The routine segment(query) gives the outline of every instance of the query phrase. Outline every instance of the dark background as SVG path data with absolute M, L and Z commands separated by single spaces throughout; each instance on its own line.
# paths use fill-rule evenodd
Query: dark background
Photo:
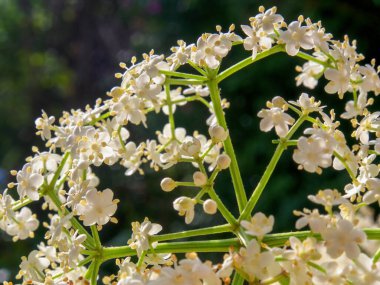
M 345 34 L 358 41 L 358 50 L 367 56 L 367 63 L 372 58 L 379 57 L 379 48 L 375 41 L 380 38 L 380 0 L 351 1 L 325 0 L 254 1 L 186 0 L 178 1 L 150 0 L 140 1 L 124 0 L 92 1 L 66 0 L 42 1 L 0 0 L 0 184 L 3 190 L 10 179 L 8 170 L 21 168 L 25 157 L 31 154 L 31 145 L 38 145 L 42 150 L 43 144 L 35 134 L 34 121 L 44 109 L 49 115 L 60 116 L 61 112 L 73 108 L 82 108 L 87 104 L 93 104 L 98 97 L 105 97 L 105 92 L 120 82 L 113 77 L 114 73 L 119 72 L 118 63 L 122 61 L 128 62 L 134 54 L 141 59 L 141 53 L 148 52 L 153 48 L 158 53 L 169 54 L 169 49 L 179 38 L 189 43 L 195 42 L 201 33 L 215 31 L 215 25 L 220 24 L 226 30 L 230 24 L 248 24 L 248 18 L 257 14 L 258 7 L 263 4 L 268 8 L 275 5 L 288 23 L 302 14 L 314 21 L 321 20 L 327 31 L 333 33 L 336 39 L 342 39 Z M 265 105 L 265 101 L 277 95 L 294 99 L 307 89 L 295 87 L 295 65 L 303 63 L 299 60 L 280 54 L 258 63 L 222 83 L 222 95 L 231 102 L 231 108 L 227 112 L 227 118 L 246 188 L 251 191 L 259 179 L 274 149 L 270 142 L 275 137 L 273 132 L 265 134 L 259 132 L 257 113 Z M 109 169 L 104 167 L 96 170 L 102 181 L 99 190 L 110 187 L 121 201 L 116 217 L 120 220 L 119 225 L 107 225 L 101 234 L 105 244 L 125 244 L 130 236 L 130 222 L 148 217 L 162 224 L 165 232 L 185 229 L 182 218 L 178 218 L 171 205 L 174 198 L 180 196 L 179 192 L 167 194 L 159 190 L 159 182 L 162 177 L 169 176 L 182 180 L 190 180 L 192 168 L 184 166 L 157 174 L 147 169 L 147 176 L 124 177 L 122 168 L 116 166 Z M 306 195 L 324 188 L 341 188 L 349 181 L 346 173 L 326 171 L 321 176 L 298 171 L 289 151 L 285 154 L 258 205 L 257 209 L 276 216 L 276 231 L 291 230 L 295 221 L 291 211 L 308 205 Z M 16 272 L 22 255 L 27 255 L 42 238 L 41 233 L 36 240 L 21 241 L 15 244 L 4 233 L 0 233 L 0 267 Z M 198 105 L 194 104 L 178 110 L 176 116 L 180 125 L 192 130 L 198 129 L 205 133 L 204 122 L 207 112 L 198 112 Z M 228 176 L 224 175 L 218 179 L 218 191 L 229 207 L 236 208 Z M 336 97 L 323 94 L 323 79 L 320 86 L 308 93 L 319 98 L 325 104 L 335 104 L 336 109 L 343 110 Z M 203 216 L 201 212 L 189 228 L 221 223 L 220 216 Z M 248 55 L 238 46 L 224 62 L 222 68 L 226 67 Z M 148 131 L 132 128 L 133 136 L 138 141 L 146 138 Z M 161 129 L 165 122 L 149 116 L 151 128 Z M 39 204 L 32 207 L 38 212 Z

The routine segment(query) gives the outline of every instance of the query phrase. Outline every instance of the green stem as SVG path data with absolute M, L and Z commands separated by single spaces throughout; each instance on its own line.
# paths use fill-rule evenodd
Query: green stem
M 171 101 L 170 86 L 167 82 L 164 87 L 165 89 L 166 95 L 166 99 L 168 106 L 169 116 L 168 114 L 169 120 L 169 121 L 171 129 L 172 138 L 175 139 L 175 123 L 174 119 L 172 103 Z
M 210 227 L 199 229 L 185 231 L 173 233 L 158 235 L 153 236 L 149 239 L 152 241 L 163 241 L 179 239 L 192 237 L 223 233 L 232 231 L 232 228 L 230 224 L 224 224 L 226 225 L 221 225 Z
M 238 164 L 230 136 L 228 136 L 224 143 L 224 149 L 227 154 L 231 159 L 231 163 L 229 168 L 236 197 L 240 214 L 242 212 L 247 202 L 247 199 Z M 217 80 L 213 77 L 208 83 L 211 99 L 213 103 L 214 111 L 219 125 L 226 130 L 228 130 L 227 124 L 221 104 L 221 100 Z
M 207 76 L 206 72 L 195 64 L 193 61 L 189 60 L 188 61 L 187 63 L 201 74 L 205 76 Z
M 236 270 L 235 272 L 232 283 L 231 285 L 243 285 L 245 280 Z
M 144 250 L 139 258 L 137 263 L 136 266 L 138 268 L 140 268 L 142 265 L 144 260 L 147 253 L 147 252 L 148 251 Z
M 91 277 L 91 285 L 95 285 L 97 284 L 97 280 L 100 267 L 102 263 L 102 261 L 101 260 L 96 258 L 94 261 L 96 262 L 94 268 L 93 273 Z
M 288 241 L 290 237 L 295 237 L 301 240 L 303 240 L 307 238 L 308 237 L 313 237 L 317 239 L 317 240 L 321 240 L 321 238 L 320 234 L 313 233 L 310 231 L 297 231 L 295 232 L 289 232 L 283 233 L 269 234 L 264 237 L 263 242 L 264 243 L 271 247 L 278 247 L 282 246 Z M 380 240 L 380 229 L 374 228 L 365 228 L 361 230 L 363 230 L 369 240 Z
M 98 231 L 96 225 L 92 225 L 91 228 L 92 236 L 93 236 L 96 247 L 97 248 L 101 248 L 102 245 L 100 239 Z
M 209 188 L 207 192 L 211 199 L 215 201 L 217 205 L 218 209 L 227 222 L 233 227 L 235 228 L 237 225 L 238 224 L 235 218 L 227 208 L 217 194 L 213 188 Z
M 92 120 L 92 121 L 87 124 L 89 125 L 94 125 L 99 121 L 103 120 L 111 116 L 111 113 L 109 112 L 107 112 L 103 114 L 97 118 Z
M 373 264 L 377 263 L 380 258 L 380 247 L 376 252 L 373 257 Z
M 179 72 L 164 70 L 160 70 L 160 73 L 165 75 L 170 76 L 179 77 L 185 79 L 192 79 L 204 81 L 207 79 L 205 76 L 196 75 L 192 74 Z
M 155 253 L 173 253 L 202 252 L 228 252 L 231 246 L 232 246 L 238 249 L 241 245 L 238 239 L 234 238 L 230 239 L 218 240 L 196 241 L 177 242 L 165 243 L 159 243 L 154 250 Z M 103 260 L 108 260 L 117 258 L 121 258 L 127 256 L 133 256 L 137 255 L 136 250 L 132 249 L 128 246 L 121 246 L 119 247 L 107 247 L 103 248 Z M 148 250 L 148 253 L 151 253 L 151 250 Z
M 239 222 L 248 218 L 251 214 L 256 204 L 267 184 L 281 156 L 283 152 L 286 148 L 286 141 L 290 139 L 295 132 L 307 118 L 307 115 L 302 115 L 296 122 L 289 131 L 287 135 L 281 142 L 277 147 L 264 173 L 252 194 L 246 206 L 238 220 Z
M 12 209 L 14 211 L 16 211 L 33 202 L 35 201 L 30 199 L 31 198 L 25 198 L 27 199 L 22 199 L 17 201 L 13 204 Z M 41 198 L 41 193 L 40 196 Z
M 167 78 L 165 82 L 166 83 L 172 85 L 186 85 L 184 86 L 193 85 L 201 85 L 205 84 L 205 82 L 200 80 L 190 79 L 177 79 Z
M 194 182 L 183 182 L 177 181 L 175 182 L 177 186 L 191 187 L 195 187 L 195 186 Z
M 279 52 L 284 51 L 284 49 L 283 45 L 277 45 L 269 49 L 258 54 L 257 55 L 255 59 L 251 59 L 253 58 L 251 56 L 243 60 L 228 68 L 222 72 L 217 76 L 217 81 L 218 83 L 222 81 L 226 78 L 240 70 L 251 64 L 267 57 L 271 55 Z
M 56 183 L 58 179 L 61 174 L 63 168 L 66 162 L 70 155 L 70 152 L 66 152 L 63 157 L 61 162 L 54 175 L 48 187 L 50 189 L 54 190 L 55 186 Z
M 334 68 L 335 70 L 335 67 L 330 64 L 328 63 L 330 62 L 323 61 L 318 59 L 313 56 L 306 53 L 299 51 L 296 55 L 296 57 L 298 57 L 308 61 L 312 61 L 317 63 L 325 67 Z
M 355 175 L 352 171 L 347 163 L 346 159 L 339 154 L 338 152 L 334 151 L 333 154 L 338 160 L 342 163 L 350 177 L 353 181 L 357 181 L 357 179 Z

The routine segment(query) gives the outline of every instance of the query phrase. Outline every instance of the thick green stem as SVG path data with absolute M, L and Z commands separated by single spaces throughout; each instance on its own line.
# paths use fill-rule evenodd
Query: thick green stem
M 232 231 L 232 228 L 230 224 L 224 224 L 226 225 L 222 225 L 211 227 L 199 229 L 185 231 L 167 234 L 157 235 L 151 237 L 150 240 L 153 241 L 165 241 L 179 239 L 192 237 L 216 234 L 230 232 Z
M 97 283 L 98 275 L 100 267 L 102 263 L 101 259 L 95 258 L 93 262 L 94 264 L 93 270 L 91 276 L 90 284 L 92 285 L 96 285 Z
M 159 243 L 154 250 L 155 253 L 171 253 L 204 252 L 228 252 L 231 246 L 238 248 L 241 246 L 240 241 L 234 237 L 230 239 L 218 240 L 196 241 L 179 242 L 163 243 Z M 103 248 L 103 260 L 107 260 L 129 256 L 133 256 L 137 255 L 136 250 L 132 249 L 128 246 L 121 246 L 119 247 L 108 247 Z M 147 253 L 153 253 L 149 249 Z
M 283 152 L 286 148 L 286 141 L 290 139 L 295 132 L 307 118 L 307 115 L 302 115 L 296 122 L 289 131 L 286 137 L 280 142 L 275 151 L 264 173 L 252 194 L 244 210 L 238 220 L 241 221 L 248 218 L 251 214 L 256 204 L 267 184 Z
M 228 136 L 224 143 L 224 149 L 227 154 L 231 159 L 231 163 L 229 168 L 236 197 L 240 214 L 242 212 L 247 202 L 247 198 L 241 176 L 238 164 L 230 136 Z M 211 99 L 213 103 L 214 112 L 218 122 L 218 124 L 226 130 L 228 130 L 228 128 L 224 114 L 221 104 L 221 100 L 217 80 L 212 77 L 208 83 Z

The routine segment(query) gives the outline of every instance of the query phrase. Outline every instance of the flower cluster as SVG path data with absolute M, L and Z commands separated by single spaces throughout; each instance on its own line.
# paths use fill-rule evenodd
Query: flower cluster
M 15 178 L 0 196 L 0 227 L 16 241 L 32 237 L 41 222 L 27 205 L 43 199 L 42 208 L 48 212 L 49 220 L 42 223 L 46 229 L 44 242 L 22 259 L 18 276 L 26 284 L 96 284 L 100 265 L 107 260 L 116 259 L 119 273 L 101 278 L 104 284 L 153 284 L 243 284 L 244 280 L 254 284 L 380 284 L 380 257 L 375 240 L 380 240 L 379 224 L 368 213 L 370 204 L 380 204 L 380 185 L 378 157 L 380 150 L 380 112 L 373 109 L 375 98 L 380 92 L 379 67 L 375 67 L 375 60 L 363 65 L 363 56 L 356 51 L 356 42 L 345 37 L 343 41 L 334 40 L 321 25 L 301 16 L 288 25 L 274 7 L 268 10 L 260 6 L 259 14 L 249 19 L 249 25 L 241 25 L 242 35 L 236 34 L 234 24 L 224 33 L 219 25 L 214 33 L 205 33 L 192 45 L 180 40 L 169 55 L 144 54 L 141 63 L 134 56 L 130 66 L 121 62 L 122 73 L 115 74 L 122 82 L 107 93 L 108 98 L 96 100 L 95 105 L 63 113 L 58 119 L 43 112 L 35 122 L 37 133 L 46 143 L 46 151 L 41 152 L 35 147 L 21 170 L 10 171 Z M 267 132 L 274 129 L 278 138 L 272 141 L 277 146 L 271 161 L 250 197 L 246 194 L 224 113 L 229 106 L 228 100 L 221 98 L 218 83 L 248 65 L 280 51 L 307 61 L 297 68 L 296 84 L 313 89 L 323 76 L 326 80 L 325 91 L 342 99 L 350 97 L 345 104 L 345 112 L 339 115 L 305 92 L 295 101 L 288 101 L 279 96 L 274 97 L 259 113 L 261 131 Z M 163 227 L 147 218 L 141 223 L 132 221 L 132 234 L 126 246 L 104 247 L 98 234 L 109 222 L 117 223 L 118 194 L 109 189 L 101 190 L 99 178 L 92 171 L 97 167 L 119 163 L 125 170 L 125 175 L 144 174 L 145 165 L 157 171 L 168 169 L 180 163 L 189 163 L 193 168 L 189 181 L 178 181 L 170 177 L 162 178 L 160 187 L 164 191 L 177 193 L 187 186 L 193 189 L 185 195 L 179 193 L 171 204 L 187 224 L 192 223 L 199 205 L 207 215 L 220 214 L 228 224 L 175 233 L 159 234 Z M 293 212 L 297 216 L 296 229 L 309 227 L 310 231 L 271 234 L 275 217 L 252 213 L 283 152 L 292 148 L 294 161 L 300 170 L 320 174 L 327 168 L 346 172 L 349 182 L 341 189 L 325 189 L 307 198 L 324 209 L 324 214 L 317 208 Z M 194 100 L 211 112 L 206 121 L 209 133 L 189 132 L 184 128 L 177 126 L 175 118 L 181 108 Z M 215 182 L 221 172 L 230 173 L 233 189 L 237 201 L 239 216 L 235 217 L 219 197 Z M 149 126 L 148 117 L 149 113 L 163 113 L 167 123 L 156 130 L 155 136 L 142 141 L 131 140 L 129 125 Z M 250 52 L 249 57 L 219 73 L 223 60 L 232 48 L 239 45 Z M 213 235 L 227 232 L 235 238 L 203 241 L 161 242 L 184 238 Z M 202 261 L 195 252 L 225 252 L 224 261 L 218 264 Z M 346 138 L 339 119 L 348 120 L 352 128 L 352 138 Z M 198 73 L 193 74 L 177 71 L 185 64 Z M 171 253 L 186 253 L 185 258 L 179 260 Z

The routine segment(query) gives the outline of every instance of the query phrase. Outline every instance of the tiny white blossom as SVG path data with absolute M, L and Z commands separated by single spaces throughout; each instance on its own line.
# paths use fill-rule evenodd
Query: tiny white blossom
M 156 223 L 151 223 L 148 218 L 146 218 L 143 223 L 135 222 L 132 223 L 132 231 L 133 231 L 131 239 L 127 242 L 129 243 L 131 248 L 136 249 L 137 252 L 139 256 L 141 255 L 144 250 L 148 250 L 152 245 L 153 249 L 157 244 L 158 243 L 154 243 L 150 244 L 149 240 L 150 236 L 152 236 L 158 233 L 162 230 L 162 226 Z
M 185 216 L 185 220 L 186 224 L 188 224 L 192 222 L 194 218 L 194 207 L 196 203 L 196 201 L 190 198 L 184 196 L 177 198 L 173 203 L 173 205 L 174 209 L 178 211 L 180 216 Z
M 13 218 L 14 220 L 8 224 L 6 228 L 6 232 L 10 235 L 13 236 L 13 239 L 16 240 L 20 239 L 21 240 L 34 236 L 33 233 L 38 227 L 39 226 L 39 222 L 35 214 L 33 214 L 29 208 L 25 207 L 20 210 L 21 211 L 15 213 Z
M 308 50 L 314 48 L 313 42 L 312 35 L 307 26 L 301 26 L 301 21 L 292 21 L 288 26 L 287 30 L 284 31 L 280 30 L 280 36 L 279 43 L 285 43 L 285 47 L 286 51 L 289 55 L 294 56 L 298 53 L 301 48 Z
M 96 189 L 93 189 L 86 193 L 85 199 L 77 207 L 78 212 L 81 216 L 81 220 L 83 220 L 84 225 L 88 226 L 96 224 L 101 226 L 105 224 L 109 221 L 116 211 L 117 207 L 118 200 L 113 200 L 113 193 L 111 189 L 106 189 L 103 191 L 96 191 Z
M 322 236 L 325 241 L 325 245 L 327 248 L 327 253 L 333 258 L 337 258 L 345 252 L 347 257 L 351 259 L 355 259 L 359 256 L 360 252 L 359 244 L 366 242 L 366 234 L 362 230 L 354 228 L 351 222 L 347 220 L 342 219 L 337 222 L 336 227 L 327 228 L 325 232 L 322 232 Z
M 39 195 L 38 191 L 41 185 L 43 184 L 44 180 L 42 175 L 34 172 L 31 164 L 27 162 L 23 167 L 17 174 L 16 178 L 17 180 L 17 191 L 20 197 L 20 198 L 24 198 L 26 196 L 33 200 L 39 200 Z
M 268 233 L 272 231 L 274 223 L 274 218 L 272 215 L 268 217 L 266 217 L 263 213 L 259 212 L 252 216 L 252 217 L 250 221 L 244 221 L 246 220 L 241 221 L 241 225 L 245 228 L 247 234 L 254 236 L 255 236 L 260 240 Z

